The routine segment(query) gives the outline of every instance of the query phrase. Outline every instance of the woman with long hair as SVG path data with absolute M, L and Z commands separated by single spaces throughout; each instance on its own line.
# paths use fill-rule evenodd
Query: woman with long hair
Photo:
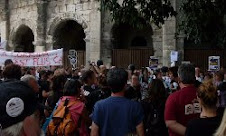
M 52 79 L 51 80 L 50 86 L 51 90 L 51 92 L 48 98 L 46 99 L 45 106 L 48 107 L 48 110 L 45 110 L 45 114 L 47 118 L 50 114 L 51 114 L 59 99 L 59 98 L 63 96 L 63 91 L 64 85 L 67 80 L 67 78 L 64 74 L 60 74 L 58 75 L 54 75 Z
M 162 81 L 163 80 L 157 79 L 153 79 L 150 85 L 149 86 L 148 93 L 149 91 L 149 97 L 145 99 L 141 102 L 144 110 L 144 126 L 146 133 L 145 135 L 148 136 L 168 136 L 168 131 L 165 124 L 164 119 L 164 112 L 166 99 L 167 99 L 166 90 Z

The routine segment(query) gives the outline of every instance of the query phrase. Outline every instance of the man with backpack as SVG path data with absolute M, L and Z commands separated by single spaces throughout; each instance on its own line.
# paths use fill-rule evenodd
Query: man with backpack
M 140 136 L 144 136 L 143 123 L 143 112 L 141 104 L 137 102 L 129 100 L 124 97 L 124 91 L 127 83 L 128 75 L 128 74 L 124 69 L 114 68 L 109 71 L 107 75 L 107 82 L 110 88 L 111 88 L 112 94 L 109 98 L 99 101 L 95 104 L 93 113 L 92 117 L 91 136 L 99 136 L 97 135 L 106 136 L 124 136 L 132 133 L 132 134 L 136 133 Z

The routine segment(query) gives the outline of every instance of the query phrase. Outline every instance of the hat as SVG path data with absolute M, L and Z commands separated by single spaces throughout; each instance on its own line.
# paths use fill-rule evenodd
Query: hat
M 1 114 L 0 119 L 0 123 L 1 129 L 4 129 L 13 125 L 24 120 L 26 117 L 32 115 L 37 108 L 37 100 L 35 94 L 29 86 L 25 83 L 21 81 L 10 81 L 8 82 L 4 82 L 0 83 L 0 112 Z

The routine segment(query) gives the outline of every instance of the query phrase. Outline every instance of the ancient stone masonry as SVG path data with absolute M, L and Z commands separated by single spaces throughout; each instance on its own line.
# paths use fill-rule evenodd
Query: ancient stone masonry
M 113 42 L 116 40 L 113 33 L 114 23 L 110 20 L 108 12 L 100 12 L 100 2 L 97 0 L 0 0 L 0 32 L 2 41 L 7 40 L 7 50 L 18 51 L 37 52 L 59 48 L 64 48 L 65 54 L 66 56 L 69 49 L 84 50 L 86 51 L 86 62 L 91 61 L 95 61 L 99 59 L 103 59 L 105 63 L 110 65 L 112 60 L 111 52 L 115 47 Z M 133 30 L 128 28 L 127 31 L 123 32 L 127 37 L 124 42 L 120 43 L 124 45 L 118 45 L 119 47 L 124 46 L 123 48 L 128 48 L 140 42 L 145 45 L 138 45 L 142 48 L 152 48 L 154 51 L 154 55 L 160 59 L 160 64 L 169 65 L 169 52 L 172 50 L 177 50 L 178 44 L 183 44 L 183 40 L 177 41 L 174 36 L 176 31 L 176 19 L 173 18 L 166 21 L 165 25 L 163 25 L 161 29 L 153 25 L 148 29 L 144 30 Z M 176 8 L 177 3 L 173 0 L 171 0 Z M 182 52 L 183 52 L 183 48 L 179 48 Z

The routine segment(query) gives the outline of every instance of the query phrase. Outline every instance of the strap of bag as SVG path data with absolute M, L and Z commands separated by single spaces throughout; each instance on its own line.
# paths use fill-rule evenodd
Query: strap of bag
M 59 104 L 60 100 L 56 103 L 56 104 L 51 114 L 47 119 L 46 117 L 46 120 L 42 127 L 42 129 L 45 133 L 46 131 L 48 126 L 53 116 L 53 114 L 57 108 Z

